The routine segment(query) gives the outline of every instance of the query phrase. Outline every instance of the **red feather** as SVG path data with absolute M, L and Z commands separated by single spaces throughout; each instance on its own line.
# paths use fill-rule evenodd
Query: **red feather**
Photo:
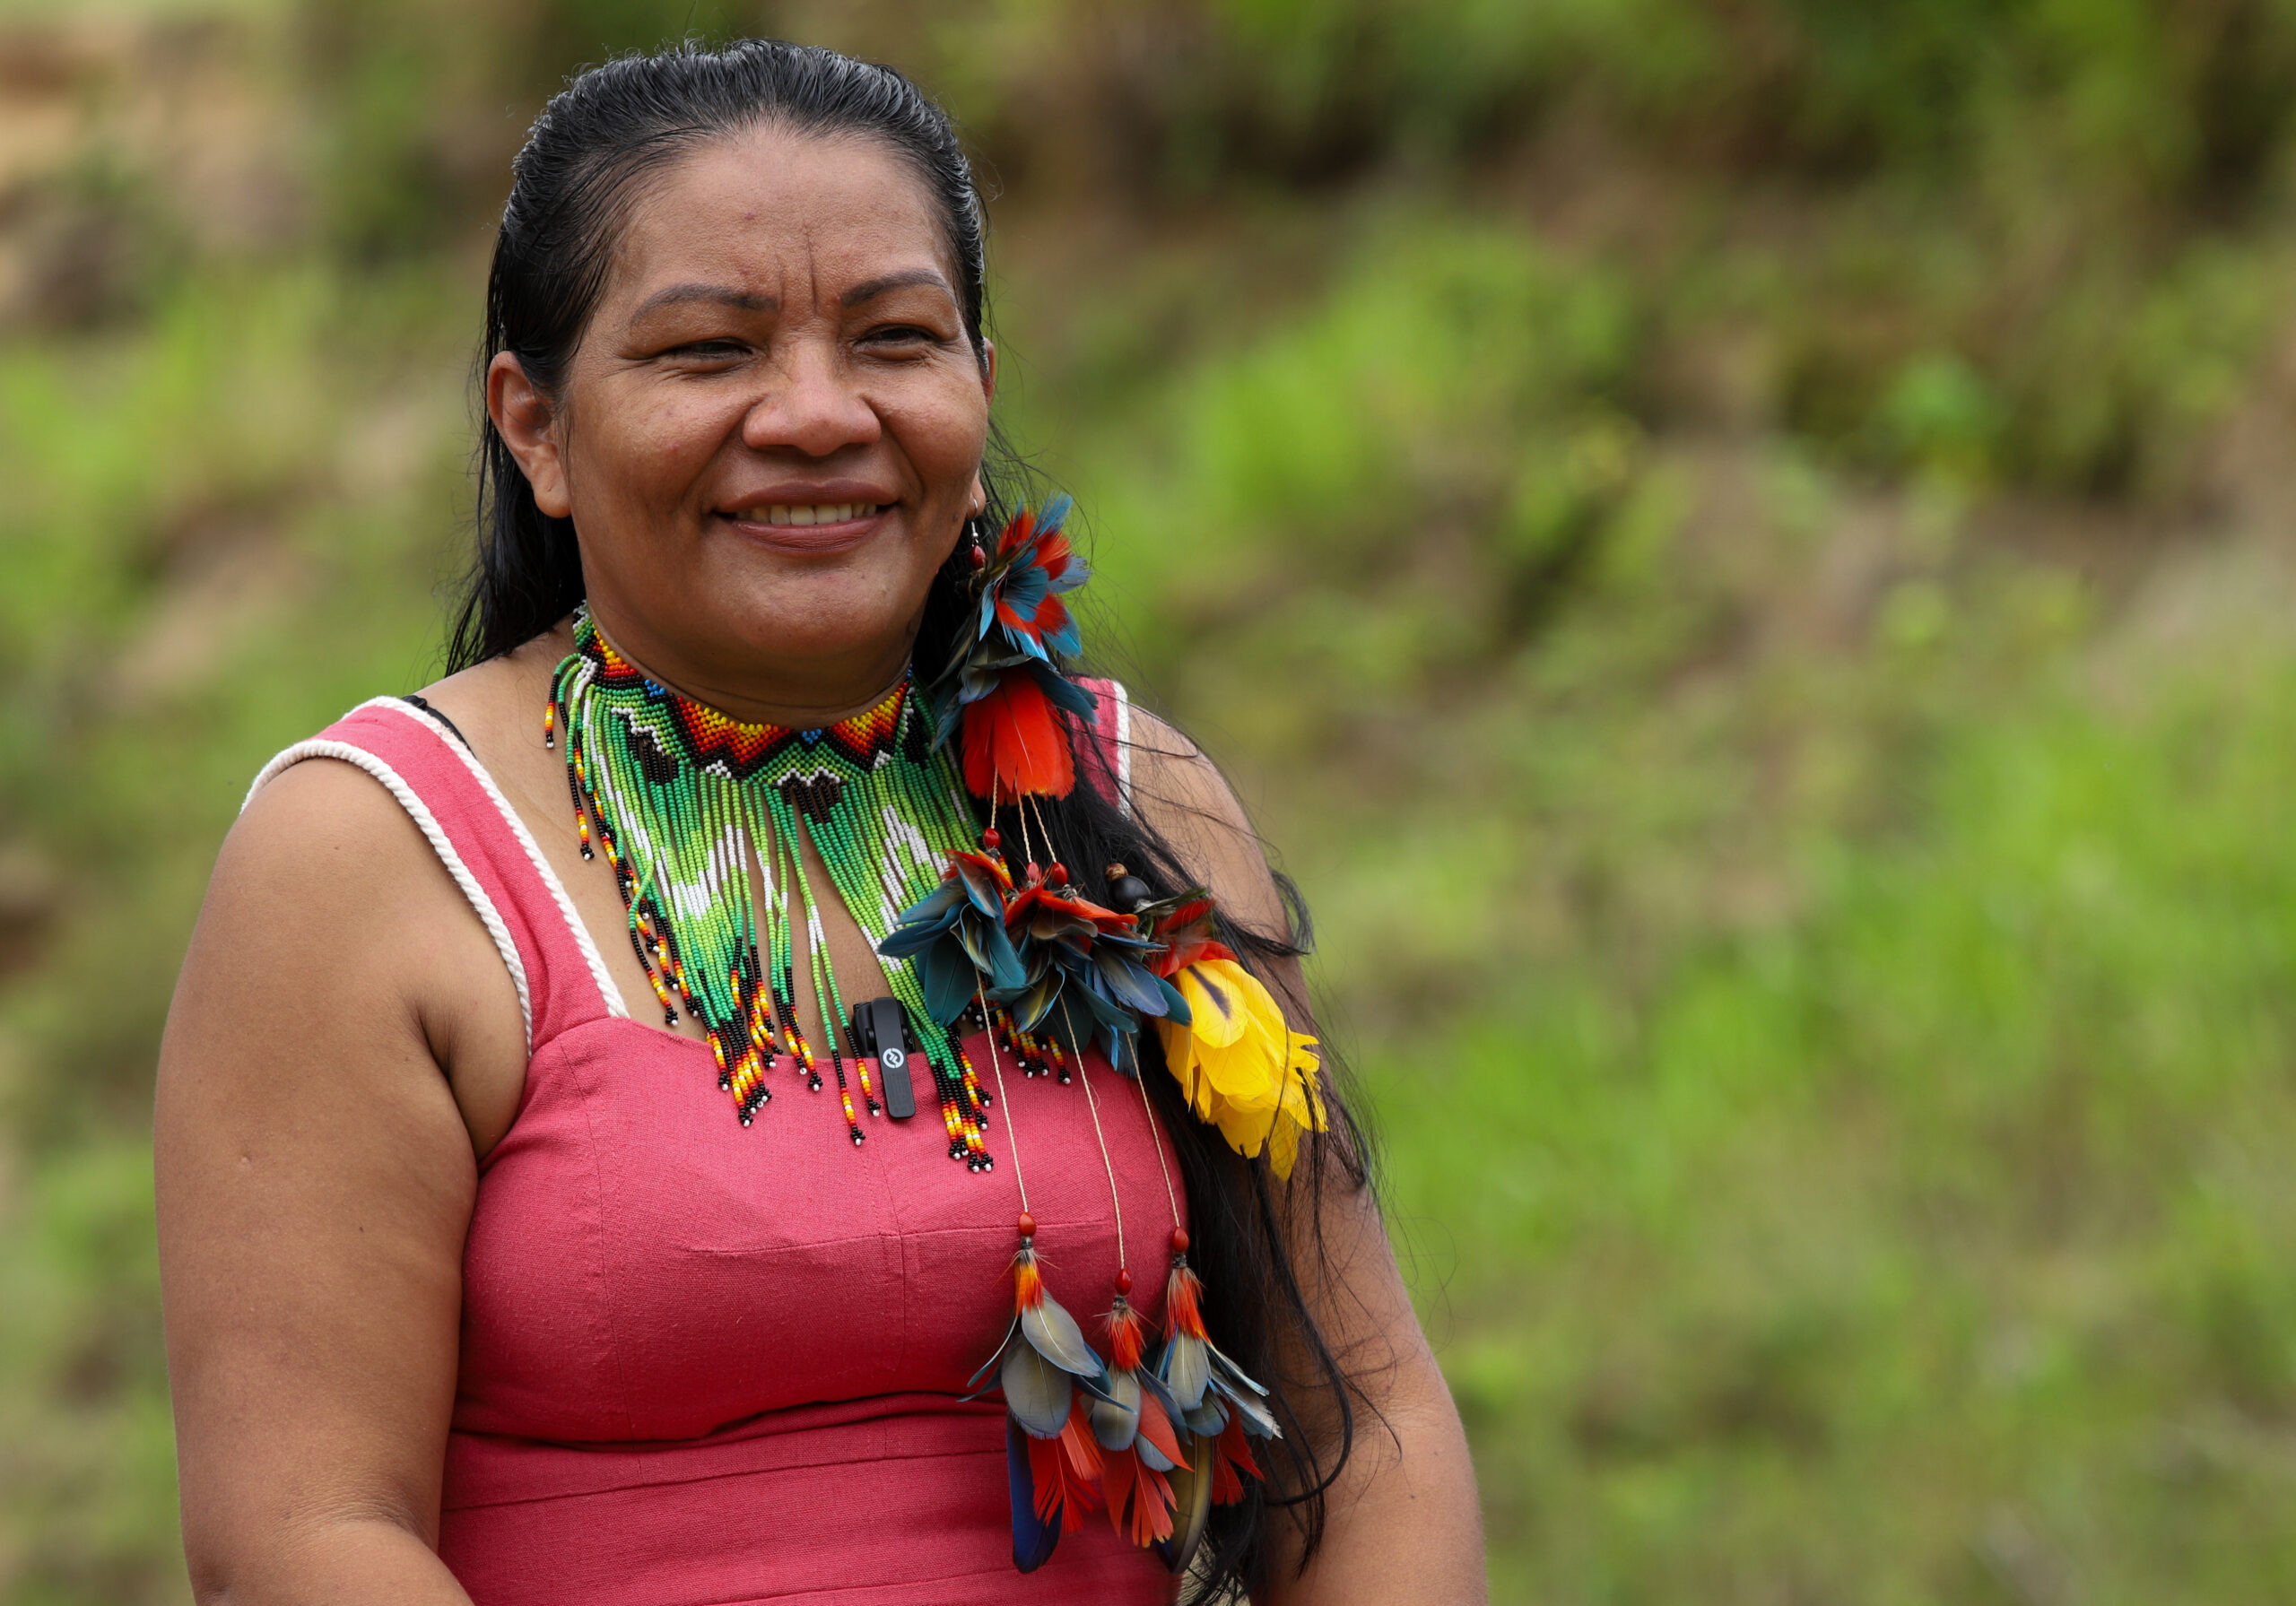
M 1036 526 L 1036 514 L 1031 508 L 1022 508 L 1010 519 L 1000 535 L 997 551 L 1000 560 L 1016 553 L 1033 538 Z
M 1105 1459 L 1102 1486 L 1113 1525 L 1119 1533 L 1127 1533 L 1132 1542 L 1143 1547 L 1172 1535 L 1173 1495 L 1165 1476 L 1140 1461 L 1135 1450 L 1128 1448 L 1109 1454 Z
M 1136 1456 L 1127 1451 L 1108 1453 L 1103 1461 L 1101 1485 L 1112 1525 L 1121 1535 L 1125 1527 L 1124 1513 L 1126 1501 L 1132 1491 L 1133 1476 L 1139 1465 Z
M 1037 1258 L 1031 1247 L 1024 1246 L 1016 1254 L 1013 1263 L 1016 1314 L 1040 1306 L 1045 1298 L 1042 1279 Z
M 1087 1482 L 1099 1479 L 1102 1472 L 1102 1455 L 1091 1429 L 1085 1396 L 1080 1389 L 1074 1398 L 1070 1418 L 1057 1441 L 1065 1450 L 1074 1478 Z
M 1074 785 L 1074 756 L 1069 734 L 1053 705 L 1029 670 L 1006 671 L 996 688 L 962 708 L 962 749 L 966 786 L 975 795 L 1007 799 L 1024 795 L 1066 796 Z
M 1056 531 L 1038 540 L 1036 550 L 1036 562 L 1046 573 L 1049 580 L 1057 581 L 1065 575 L 1073 555 L 1073 549 L 1065 532 Z
M 1149 961 L 1155 974 L 1169 980 L 1191 964 L 1207 960 L 1237 959 L 1233 951 L 1213 938 L 1215 904 L 1208 895 L 1184 900 L 1156 922 L 1154 940 L 1165 945 L 1164 951 Z
M 1231 1411 L 1228 1421 L 1216 1439 L 1213 1451 L 1213 1499 L 1216 1504 L 1231 1504 L 1242 1499 L 1244 1489 L 1239 1472 L 1257 1479 L 1265 1477 L 1252 1454 L 1239 1413 Z
M 1074 1532 L 1082 1529 L 1084 1513 L 1098 1503 L 1091 1484 L 1074 1476 L 1063 1446 L 1063 1437 L 1053 1439 L 1027 1438 L 1035 1514 L 1047 1524 L 1057 1520 L 1064 1532 Z
M 1182 1470 L 1187 1470 L 1189 1465 L 1171 1422 L 1155 1398 L 1144 1393 L 1137 1431 L 1138 1437 L 1151 1444 L 1168 1460 Z
M 1144 1321 L 1120 1294 L 1113 1305 L 1108 1319 L 1110 1332 L 1110 1366 L 1114 1371 L 1127 1372 L 1136 1369 L 1140 1364 L 1146 1333 Z
M 1183 1335 L 1208 1341 L 1208 1335 L 1200 1314 L 1201 1282 L 1184 1260 L 1175 1255 L 1166 1290 L 1166 1331 L 1168 1336 Z
M 1057 637 L 1070 625 L 1070 615 L 1065 604 L 1057 595 L 1046 595 L 1038 602 L 1033 618 L 1024 618 L 1010 603 L 1000 597 L 995 606 L 997 621 L 1013 631 L 1041 640 L 1047 636 Z M 1057 577 L 1058 570 L 1053 570 L 1053 577 Z

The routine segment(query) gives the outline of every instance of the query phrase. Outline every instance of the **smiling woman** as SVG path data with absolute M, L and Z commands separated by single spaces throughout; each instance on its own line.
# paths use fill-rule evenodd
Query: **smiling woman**
M 265 769 L 220 857 L 162 1050 L 158 1137 L 162 1246 L 187 1550 L 201 1600 L 583 1603 L 1072 1600 L 1467 1601 L 1482 1593 L 1473 1484 L 1457 1419 L 1385 1246 L 1356 1124 L 1313 1051 L 1287 906 L 1226 786 L 1188 743 L 1082 671 L 1066 595 L 1086 577 L 1052 507 L 1018 509 L 992 432 L 979 200 L 946 119 L 899 74 L 813 48 L 756 42 L 619 61 L 580 77 L 547 109 L 517 161 L 490 282 L 480 555 L 443 681 L 363 706 Z
M 516 352 L 499 352 L 488 370 L 489 410 L 543 514 L 586 534 L 580 554 L 593 614 L 604 634 L 670 683 L 747 723 L 817 726 L 850 707 L 856 686 L 881 695 L 908 664 L 913 617 L 960 525 L 985 506 L 979 475 L 994 363 L 970 342 L 954 263 L 926 187 L 898 168 L 882 141 L 803 133 L 768 122 L 722 136 L 658 172 L 631 196 L 588 334 L 549 392 L 536 384 Z

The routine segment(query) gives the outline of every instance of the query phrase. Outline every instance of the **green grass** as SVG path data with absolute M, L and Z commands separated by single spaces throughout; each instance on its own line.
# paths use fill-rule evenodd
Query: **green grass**
M 1398 1205 L 1450 1339 L 1449 1368 L 1477 1441 L 1502 1578 L 1536 1600 L 2278 1600 L 2291 1586 L 2296 1535 L 2282 1509 L 2295 1464 L 2296 1314 L 2283 1271 L 2296 1245 L 2296 1190 L 2279 1158 L 2296 1132 L 2295 851 L 2281 824 L 2296 664 L 2280 661 L 2232 698 L 2205 672 L 2130 711 L 2053 688 L 1945 735 L 1912 780 L 1924 794 L 1886 844 L 1808 841 L 1802 906 L 1761 929 L 1688 944 L 1646 990 L 1570 968 L 1520 975 L 1479 1019 L 1373 1059 Z

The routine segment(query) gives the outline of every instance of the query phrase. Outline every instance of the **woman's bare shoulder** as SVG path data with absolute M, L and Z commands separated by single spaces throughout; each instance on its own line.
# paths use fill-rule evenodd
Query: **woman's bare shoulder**
M 224 838 L 210 888 L 211 906 L 219 892 L 274 898 L 290 906 L 317 893 L 329 901 L 340 891 L 365 890 L 401 879 L 428 848 L 402 806 L 377 779 L 350 761 L 317 755 L 287 766 L 255 792 Z
M 408 897 L 433 907 L 463 901 L 427 840 L 391 792 L 353 763 L 319 755 L 289 765 L 257 789 L 226 838 L 210 885 L 209 909 L 254 898 L 267 917 L 295 921 L 295 908 L 331 908 L 329 932 L 361 928 Z M 415 694 L 432 712 L 444 715 L 467 741 L 530 716 L 556 658 L 553 635 L 545 635 L 527 647 L 436 681 Z
M 320 997 L 357 996 L 359 1014 L 375 1021 L 388 1000 L 419 1029 L 440 1001 L 432 996 L 442 962 L 475 962 L 480 954 L 460 955 L 465 938 L 488 945 L 467 904 L 414 820 L 382 783 L 352 762 L 312 756 L 287 767 L 257 789 L 227 835 L 218 855 L 194 938 L 179 1003 L 245 1010 L 262 1020 L 266 1004 L 284 1006 L 287 1019 L 300 1019 Z
M 349 761 L 317 756 L 291 764 L 259 787 L 224 838 L 174 999 L 161 1064 L 162 1084 L 223 1090 L 252 1081 L 277 1089 L 357 1067 L 378 1087 L 412 1076 L 419 1085 L 448 1070 L 458 1098 L 477 1069 L 496 1060 L 521 1063 L 517 998 L 476 916 L 413 819 L 377 778 Z
M 1161 718 L 1135 706 L 1130 717 L 1131 802 L 1144 821 L 1165 838 L 1184 864 L 1200 875 L 1225 908 L 1247 926 L 1275 936 L 1286 933 L 1289 917 L 1266 858 L 1264 845 L 1228 778 L 1196 742 Z

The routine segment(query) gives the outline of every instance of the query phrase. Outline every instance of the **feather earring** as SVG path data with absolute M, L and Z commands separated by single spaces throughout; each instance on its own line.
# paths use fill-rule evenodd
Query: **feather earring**
M 1059 671 L 1055 655 L 1074 655 L 1081 647 L 1081 635 L 1063 597 L 1090 578 L 1089 569 L 1060 532 L 1071 502 L 1059 496 L 1038 514 L 1023 508 L 1007 523 L 992 552 L 983 551 L 972 574 L 978 619 L 960 638 L 930 691 L 938 710 L 937 739 L 945 742 L 961 728 L 961 758 L 966 786 L 982 797 L 1065 796 L 1074 785 L 1074 751 L 1061 713 L 1089 718 L 1096 705 L 1093 697 Z

